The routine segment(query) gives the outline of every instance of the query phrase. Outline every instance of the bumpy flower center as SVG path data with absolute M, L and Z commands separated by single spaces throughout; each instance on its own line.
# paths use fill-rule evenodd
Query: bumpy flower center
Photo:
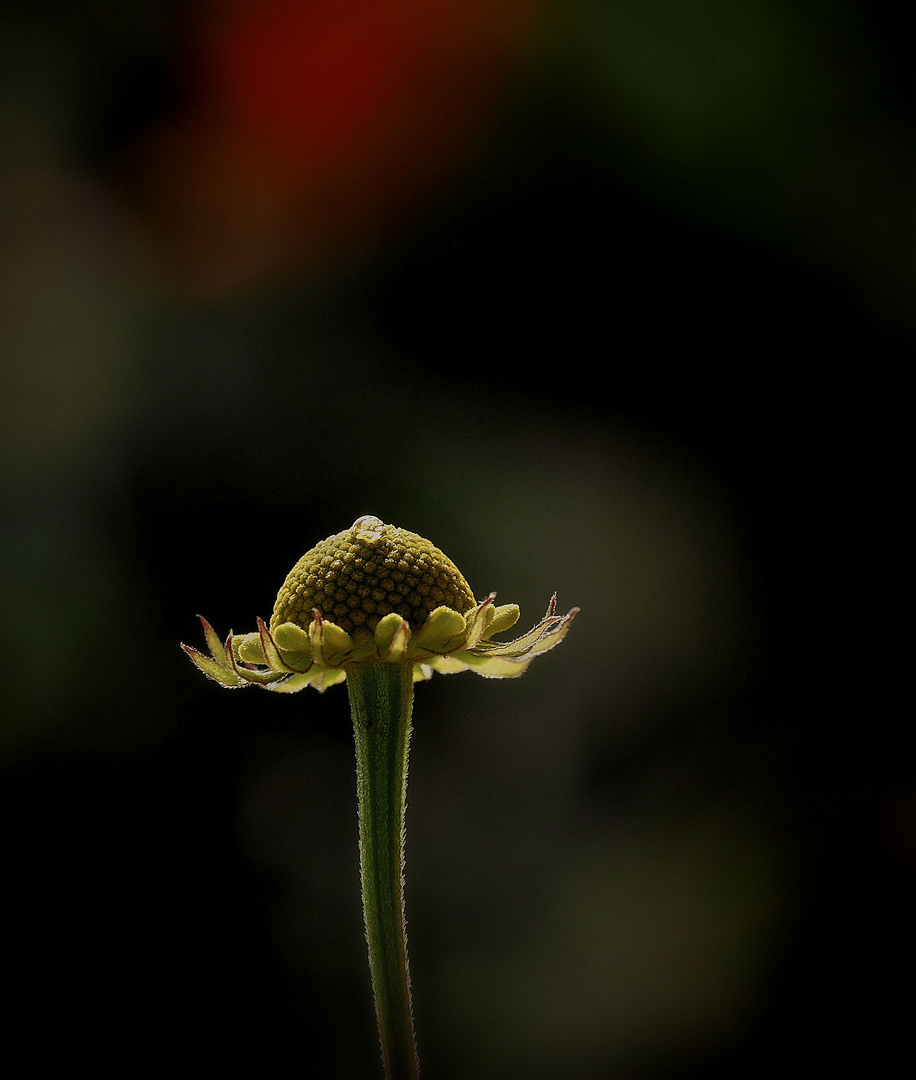
M 359 518 L 351 528 L 319 543 L 298 561 L 279 591 L 270 624 L 272 630 L 289 621 L 307 630 L 316 607 L 323 617 L 359 638 L 373 632 L 383 616 L 396 611 L 416 632 L 434 609 L 444 605 L 463 614 L 476 606 L 476 600 L 461 572 L 437 547 L 415 533 L 386 524 L 372 516 Z

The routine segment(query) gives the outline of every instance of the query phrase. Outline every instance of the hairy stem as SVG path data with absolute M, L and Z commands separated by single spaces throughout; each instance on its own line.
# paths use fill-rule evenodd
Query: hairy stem
M 413 692 L 412 664 L 380 663 L 354 665 L 346 672 L 355 735 L 359 816 L 359 838 L 363 909 L 383 1061 L 387 1080 L 417 1080 L 418 1068 L 412 1016 L 404 902 L 404 851 L 407 775 Z

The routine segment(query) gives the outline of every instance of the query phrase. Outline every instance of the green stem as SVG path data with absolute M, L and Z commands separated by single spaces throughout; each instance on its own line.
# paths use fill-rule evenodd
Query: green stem
M 404 908 L 404 837 L 408 759 L 413 693 L 412 664 L 370 663 L 351 666 L 346 674 L 356 744 L 360 858 L 364 917 L 383 1061 L 387 1080 L 416 1080 L 419 1074 L 413 1027 Z

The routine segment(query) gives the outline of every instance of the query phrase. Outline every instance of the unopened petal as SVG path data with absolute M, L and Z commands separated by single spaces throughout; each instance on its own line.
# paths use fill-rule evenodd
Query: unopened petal
M 281 654 L 266 624 L 262 619 L 257 618 L 261 647 L 268 665 L 273 672 L 290 672 L 294 670 L 288 666 Z
M 274 641 L 278 648 L 286 652 L 304 653 L 310 651 L 310 642 L 308 633 L 300 627 L 293 623 L 288 622 L 279 625 L 271 633 Z
M 316 609 L 309 631 L 313 655 L 316 663 L 321 666 L 339 666 L 356 648 L 355 642 L 347 632 L 334 623 L 323 619 Z
M 466 620 L 464 615 L 446 606 L 440 606 L 430 613 L 426 621 L 414 637 L 414 647 L 437 653 L 445 653 L 463 643 L 466 638 Z
M 518 620 L 520 616 L 519 606 L 515 604 L 507 604 L 489 608 L 493 615 L 488 619 L 484 636 L 488 638 L 495 634 L 500 633 L 512 627 Z
M 379 657 L 386 662 L 398 662 L 404 657 L 411 635 L 410 627 L 405 619 L 396 613 L 390 613 L 381 619 L 375 631 L 374 638 Z
M 262 647 L 259 633 L 251 633 L 243 636 L 234 638 L 233 644 L 236 657 L 240 660 L 250 664 L 266 664 L 266 659 Z

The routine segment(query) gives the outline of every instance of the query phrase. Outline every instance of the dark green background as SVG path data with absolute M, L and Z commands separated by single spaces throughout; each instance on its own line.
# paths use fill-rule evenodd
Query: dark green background
M 303 550 L 368 512 L 427 536 L 457 563 L 477 593 L 521 604 L 524 629 L 539 618 L 551 593 L 582 610 L 566 642 L 518 682 L 442 677 L 417 688 L 408 821 L 408 914 L 421 1056 L 430 1080 L 671 1080 L 830 1073 L 841 1062 L 880 1076 L 895 1033 L 902 918 L 913 877 L 912 780 L 886 689 L 896 647 L 879 601 L 897 595 L 893 468 L 902 446 L 901 374 L 912 364 L 912 89 L 901 29 L 888 3 L 575 1 L 548 7 L 534 43 L 447 178 L 387 223 L 374 244 L 302 256 L 239 287 L 196 291 L 150 256 L 156 230 L 140 213 L 124 147 L 181 101 L 172 66 L 186 12 L 170 3 L 46 3 L 0 7 L 0 298 L 3 699 L 0 737 L 7 1055 L 20 1043 L 30 1062 L 130 1077 L 144 1068 L 361 1079 L 379 1072 L 358 895 L 354 769 L 346 695 L 226 693 L 197 675 L 177 644 L 199 643 L 198 610 L 221 632 L 250 630 Z

